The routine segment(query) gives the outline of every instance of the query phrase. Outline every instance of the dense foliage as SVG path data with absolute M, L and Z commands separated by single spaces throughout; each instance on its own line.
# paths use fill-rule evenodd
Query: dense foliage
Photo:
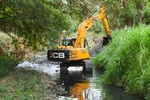
M 92 12 L 97 9 L 98 11 L 99 6 L 103 5 L 105 6 L 107 10 L 107 14 L 108 18 L 109 19 L 111 23 L 109 23 L 112 29 L 125 27 L 126 26 L 138 25 L 140 23 L 145 23 L 149 24 L 150 18 L 150 1 L 148 0 L 139 0 L 141 1 L 133 0 L 51 0 L 51 2 L 53 5 L 54 6 L 59 8 L 57 9 L 62 9 L 63 13 L 65 13 L 69 15 L 73 18 L 78 19 L 80 22 L 85 19 L 85 17 L 89 15 Z M 58 6 L 59 5 L 61 6 Z
M 106 1 L 101 1 L 102 4 L 106 5 L 107 9 L 108 9 L 107 12 L 109 14 L 108 16 L 112 25 L 111 25 L 113 29 L 115 28 L 119 28 L 119 29 L 123 27 L 137 25 L 139 25 L 139 23 L 145 23 L 150 24 L 149 21 L 150 20 L 148 16 L 150 16 L 150 1 L 148 0 L 139 0 L 141 1 L 133 0 L 104 0 Z
M 48 0 L 1 0 L 0 3 L 0 25 L 1 23 L 0 30 L 1 30 L 7 33 L 12 32 L 13 32 L 19 36 L 19 37 L 23 37 L 25 40 L 24 42 L 33 47 L 36 49 L 41 44 L 45 44 L 49 41 L 54 42 L 59 36 L 59 34 L 63 31 L 61 30 L 65 30 L 69 29 L 70 23 L 69 16 L 68 16 L 64 14 L 59 10 L 54 7 L 48 2 L 43 2 Z
M 105 69 L 104 76 L 103 75 L 104 82 L 111 84 L 116 84 L 120 86 L 124 86 L 128 92 L 132 92 L 132 93 L 141 95 L 145 95 L 147 100 L 149 100 L 150 98 L 150 94 L 148 94 L 150 90 L 150 57 L 149 59 L 150 53 L 150 30 L 150 26 L 142 25 L 141 25 L 138 27 L 129 28 L 128 30 L 117 30 L 113 32 L 112 39 L 111 43 L 107 46 L 105 46 L 101 52 L 93 59 L 93 63 L 96 67 Z
M 65 33 L 72 33 L 77 31 L 77 23 L 81 23 L 90 13 L 99 8 L 100 5 L 104 5 L 106 8 L 110 26 L 111 26 L 111 29 L 122 28 L 126 26 L 138 25 L 140 23 L 150 23 L 149 21 L 150 11 L 150 4 L 149 0 L 140 0 L 142 1 L 138 2 L 135 0 L 93 0 L 40 0 L 1 0 L 0 3 L 0 30 L 6 32 L 6 33 L 13 32 L 19 36 L 25 38 L 24 42 L 36 49 L 38 48 L 40 44 L 45 45 L 49 41 L 51 45 L 56 42 L 59 38 L 63 30 L 64 30 L 68 31 Z M 99 25 L 95 25 L 96 28 L 93 28 L 93 30 L 98 31 L 94 29 L 99 29 Z

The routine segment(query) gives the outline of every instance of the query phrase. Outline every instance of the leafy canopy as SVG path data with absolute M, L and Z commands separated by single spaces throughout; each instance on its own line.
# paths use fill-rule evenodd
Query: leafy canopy
M 28 45 L 30 45 L 34 47 L 34 48 L 38 48 L 38 44 L 45 44 L 47 40 L 48 41 L 52 41 L 51 42 L 57 39 L 62 30 L 66 30 L 69 29 L 70 23 L 67 19 L 68 16 L 64 14 L 58 9 L 51 5 L 51 3 L 46 0 L 3 0 L 1 1 L 0 2 L 0 25 L 1 23 L 0 30 L 1 30 L 5 32 L 13 32 L 19 36 L 24 38 Z

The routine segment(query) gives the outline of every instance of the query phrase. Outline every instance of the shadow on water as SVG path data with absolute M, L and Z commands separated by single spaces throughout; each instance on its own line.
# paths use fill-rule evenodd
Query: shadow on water
M 62 88 L 67 92 L 61 94 L 60 99 L 58 100 L 144 100 L 143 98 L 132 95 L 125 93 L 123 89 L 119 87 L 113 86 L 115 85 L 110 85 L 102 84 L 100 83 L 102 74 L 102 72 L 97 72 L 94 68 L 93 71 L 86 73 L 81 70 L 75 71 L 77 70 L 71 71 L 66 70 L 68 69 L 64 69 L 60 71 L 60 83 L 62 84 Z

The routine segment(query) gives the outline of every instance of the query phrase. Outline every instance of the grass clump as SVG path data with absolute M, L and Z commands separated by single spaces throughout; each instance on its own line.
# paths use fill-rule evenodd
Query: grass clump
M 150 90 L 150 43 L 150 26 L 143 25 L 139 25 L 138 27 L 129 28 L 128 30 L 117 30 L 113 32 L 112 39 L 111 43 L 110 43 L 102 49 L 104 50 L 94 57 L 93 62 L 93 63 L 96 67 L 101 68 L 103 67 L 105 70 L 103 78 L 104 82 L 111 84 L 115 84 L 120 86 L 124 86 L 128 92 L 130 92 L 134 94 L 143 95 L 145 96 L 147 100 L 150 98 L 150 94 L 148 94 Z
M 0 56 L 0 78 L 6 75 L 13 69 L 14 69 L 17 64 L 17 62 L 13 59 L 7 56 Z

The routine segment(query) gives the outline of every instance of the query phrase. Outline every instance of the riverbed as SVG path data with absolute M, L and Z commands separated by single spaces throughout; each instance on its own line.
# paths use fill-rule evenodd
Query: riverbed
M 101 81 L 102 80 L 101 77 L 103 74 L 104 73 L 96 70 L 93 67 L 89 60 L 87 66 L 90 66 L 90 68 L 93 68 L 89 70 L 85 73 L 83 70 L 82 66 L 78 67 L 70 67 L 66 70 L 60 70 L 60 62 L 51 62 L 47 60 L 46 53 L 40 53 L 36 55 L 32 61 L 25 61 L 17 65 L 19 66 L 16 67 L 21 68 L 28 68 L 29 70 L 33 70 L 41 72 L 46 74 L 50 76 L 52 80 L 56 82 L 59 86 L 60 85 L 63 91 L 63 92 L 58 93 L 56 97 L 56 100 L 145 100 L 141 97 L 140 97 L 126 93 L 125 92 L 123 88 L 114 86 L 115 85 L 110 85 L 102 84 Z

